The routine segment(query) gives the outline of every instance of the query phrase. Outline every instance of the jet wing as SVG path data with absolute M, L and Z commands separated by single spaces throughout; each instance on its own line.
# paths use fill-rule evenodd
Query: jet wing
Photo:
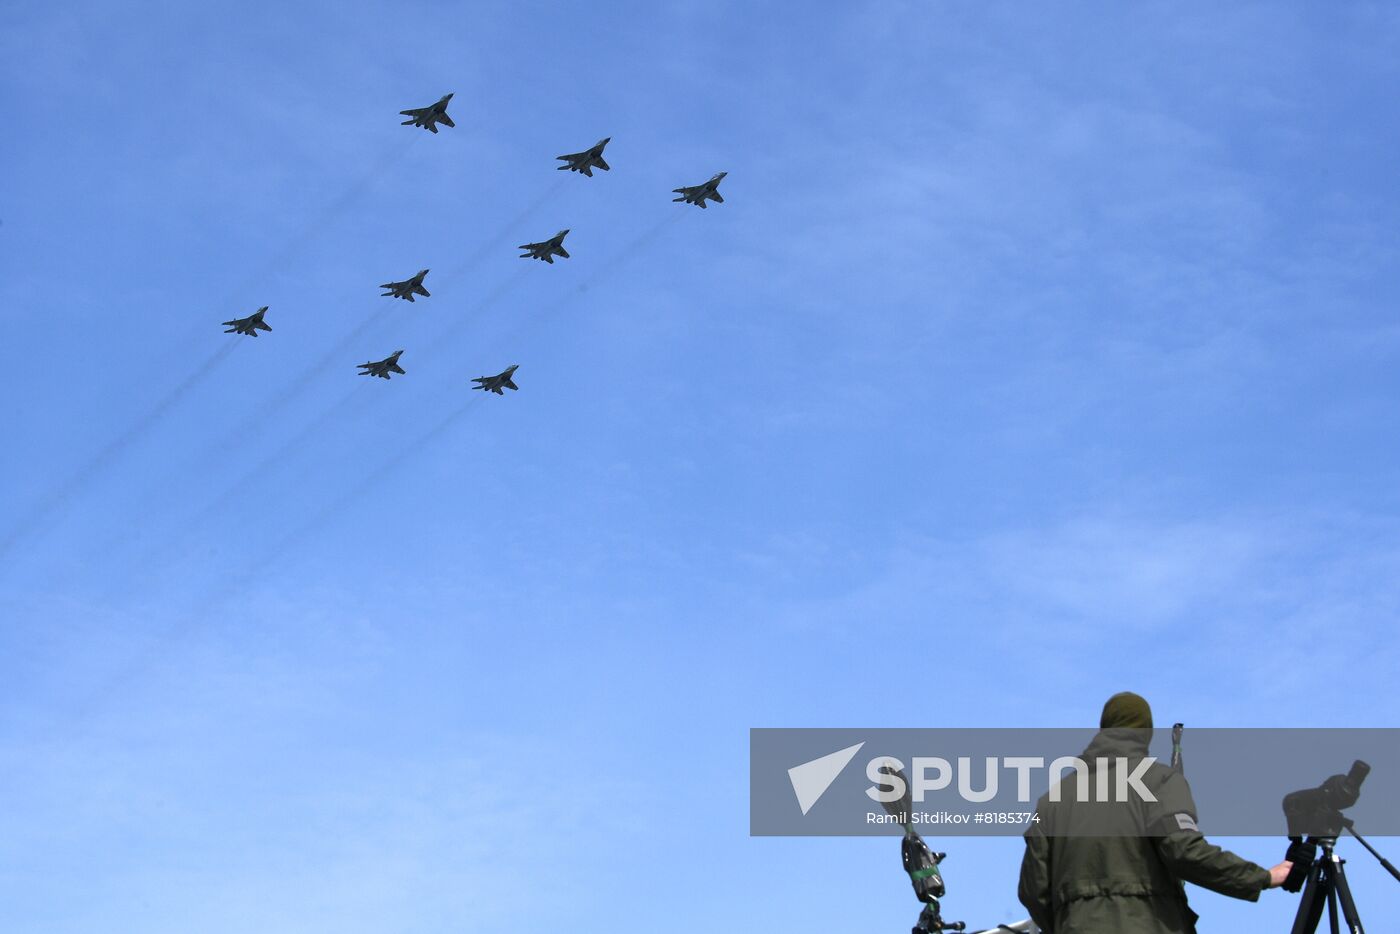
M 400 114 L 417 118 L 426 114 L 431 108 L 420 108 L 416 109 L 401 110 Z
M 718 203 L 724 203 L 724 198 L 716 191 L 712 191 L 709 195 L 710 198 L 714 200 Z
M 401 374 L 405 374 L 406 372 L 403 368 L 396 363 L 392 363 L 394 364 L 390 364 L 388 368 L 397 373 Z
M 436 118 L 449 127 L 456 127 L 454 122 L 445 112 L 441 114 Z
M 610 166 L 599 156 L 595 158 L 595 163 L 598 168 L 605 171 L 610 171 Z

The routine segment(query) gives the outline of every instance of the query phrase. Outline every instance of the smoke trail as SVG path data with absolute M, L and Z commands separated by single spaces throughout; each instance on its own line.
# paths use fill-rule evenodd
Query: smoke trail
M 309 519 L 259 554 L 258 564 L 266 564 L 285 554 L 291 547 L 330 521 L 350 503 L 389 475 L 405 461 L 431 444 L 484 398 L 484 392 L 455 407 L 424 433 L 396 449 L 389 459 L 318 511 Z M 151 648 L 131 661 L 128 666 L 90 694 L 84 702 L 84 710 L 89 711 L 149 668 L 158 648 L 190 635 L 198 625 L 199 617 L 192 613 L 187 619 L 173 623 L 151 637 Z M 200 513 L 201 519 L 215 512 L 269 466 L 281 460 L 327 422 L 345 404 L 344 398 L 312 420 L 306 431 L 297 434 L 222 495 L 215 504 Z M 677 213 L 658 221 L 606 262 L 590 277 L 575 287 L 574 292 L 585 291 L 616 269 L 683 216 Z M 255 566 L 228 577 L 231 582 L 200 603 L 200 616 L 218 610 L 242 590 L 242 582 L 255 572 Z M 571 297 L 548 306 L 546 315 L 567 305 Z M 493 295 L 505 294 L 514 283 L 508 280 Z M 446 332 L 454 335 L 466 325 L 460 321 Z M 531 322 L 522 320 L 510 334 L 518 332 Z M 440 338 L 433 346 L 440 351 L 445 347 Z M 542 323 L 544 315 L 537 317 L 533 324 Z
M 232 307 L 237 298 L 274 275 L 283 272 L 306 249 L 331 221 L 335 219 L 371 188 L 378 179 L 406 156 L 417 137 L 397 141 L 386 149 L 376 161 L 344 191 L 272 252 L 271 258 L 227 293 L 227 299 L 218 307 Z
M 449 271 L 447 277 L 453 278 L 473 269 L 496 249 L 504 252 L 510 234 L 556 195 L 568 181 L 561 178 L 543 192 L 529 205 L 502 226 L 499 233 L 486 241 L 463 262 Z
M 153 567 L 166 561 L 184 543 L 180 533 L 188 533 L 203 526 L 257 483 L 263 481 L 336 422 L 334 417 L 364 390 L 366 382 L 358 379 L 354 386 L 306 420 L 277 447 L 227 486 L 203 507 L 174 524 L 172 533 L 143 552 L 136 562 L 137 567 Z M 257 435 L 267 422 L 262 414 L 267 406 L 259 406 L 239 423 L 239 427 L 196 461 L 197 465 L 207 464 L 214 456 L 227 453 L 236 441 L 246 442 Z M 321 372 L 332 366 L 344 366 L 348 374 L 349 368 L 342 356 L 343 350 L 368 327 L 368 322 L 358 327 L 288 386 L 289 392 L 300 392 Z M 496 288 L 472 310 L 480 312 L 509 292 L 530 270 L 522 270 Z M 380 393 L 354 408 L 362 416 L 372 412 L 389 398 L 388 393 Z M 461 326 L 472 323 L 476 318 L 464 317 Z M 97 553 L 110 554 L 111 548 L 106 546 Z M 286 406 L 279 398 L 276 402 L 278 409 Z M 440 349 L 440 342 L 435 342 L 432 347 Z
M 406 444 L 399 446 L 388 460 L 319 511 L 309 520 L 280 540 L 264 556 L 281 556 L 296 542 L 310 534 L 330 520 L 348 504 L 358 498 L 392 472 L 407 459 L 424 449 L 467 413 L 484 398 L 484 392 L 479 396 L 475 395 L 452 410 L 425 432 Z
M 482 397 L 474 396 L 452 410 L 425 432 L 406 444 L 398 447 L 385 462 L 319 510 L 309 519 L 267 548 L 259 551 L 258 565 L 273 563 L 299 541 L 336 517 L 347 505 L 390 474 L 407 460 L 428 446 L 479 403 Z M 125 667 L 96 688 L 79 703 L 76 713 L 79 719 L 91 713 L 106 699 L 118 690 L 134 681 L 150 667 L 158 649 L 164 649 L 193 633 L 201 619 L 221 609 L 243 589 L 242 582 L 256 573 L 256 566 L 252 566 L 227 578 L 230 582 L 200 603 L 200 610 L 163 628 L 152 636 L 148 649 L 131 660 Z
M 312 417 L 272 452 L 261 459 L 203 507 L 176 525 L 177 529 L 187 532 L 201 527 L 239 497 L 246 494 L 298 449 L 310 442 L 335 421 L 334 419 L 365 387 L 363 380 Z M 144 554 L 136 563 L 137 567 L 151 567 L 163 562 L 184 545 L 178 534 L 172 534 Z M 380 395 L 358 410 L 362 411 L 382 403 L 385 396 Z
M 284 408 L 310 386 L 314 379 L 342 366 L 348 373 L 347 355 L 354 343 L 382 318 L 382 314 L 377 313 L 364 319 L 305 369 L 271 395 L 263 404 L 251 406 L 247 414 L 220 440 L 213 444 L 191 464 L 189 471 L 197 472 L 227 454 L 235 444 L 246 443 L 260 434 L 270 423 L 266 413 L 269 408 Z
M 238 341 L 228 340 L 199 364 L 141 417 L 87 460 L 74 474 L 38 502 L 29 512 L 22 516 L 0 540 L 0 558 L 4 558 L 23 536 L 61 507 L 138 440 L 162 417 L 214 371 L 232 352 Z
M 252 406 L 249 414 L 193 464 L 191 470 L 197 470 L 225 454 L 236 444 L 257 436 L 270 422 L 263 413 L 271 408 L 284 409 L 293 403 L 311 384 L 314 379 L 339 364 L 352 345 L 383 317 L 383 313 L 376 313 L 362 321 L 338 340 L 308 368 L 269 395 L 262 403 Z M 433 287 L 434 291 L 474 268 L 494 250 L 504 249 L 503 244 L 511 231 L 551 199 L 567 181 L 561 179 L 545 191 L 528 206 L 503 226 L 500 233 L 488 240 L 464 262 L 449 270 Z M 522 271 L 475 304 L 475 311 L 482 311 L 511 291 L 524 277 L 526 272 Z M 474 319 L 463 316 L 453 331 L 458 331 L 472 323 Z
M 524 316 L 516 321 L 515 326 L 498 336 L 497 341 L 518 337 L 544 324 L 550 317 L 566 307 L 578 296 L 601 282 L 677 222 L 683 215 L 676 213 L 660 220 L 635 238 L 610 258 L 601 264 L 594 273 L 575 286 L 566 297 L 545 307 L 540 314 Z M 462 329 L 460 323 L 443 334 L 436 346 L 440 346 Z

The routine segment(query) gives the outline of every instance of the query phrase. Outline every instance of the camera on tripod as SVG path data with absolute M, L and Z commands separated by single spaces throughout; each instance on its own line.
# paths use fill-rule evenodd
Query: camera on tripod
M 1362 784 L 1370 771 L 1370 765 L 1360 760 L 1355 760 L 1347 774 L 1335 774 L 1316 787 L 1292 792 L 1283 797 L 1282 806 L 1286 817 L 1289 837 L 1297 839 L 1304 836 L 1325 837 L 1338 837 L 1349 822 L 1341 812 L 1355 804 L 1359 797 Z
M 1281 801 L 1287 822 L 1290 845 L 1285 859 L 1294 865 L 1282 887 L 1289 892 L 1303 892 L 1291 934 L 1314 934 L 1320 922 L 1324 905 L 1328 910 L 1330 932 L 1339 934 L 1339 915 L 1350 934 L 1365 934 L 1344 873 L 1344 861 L 1335 852 L 1336 841 L 1344 830 L 1349 832 L 1400 882 L 1400 873 L 1357 832 L 1353 821 L 1341 812 L 1357 802 L 1363 782 L 1371 770 L 1367 763 L 1357 759 L 1347 774 L 1334 774 L 1317 787 L 1288 793 Z

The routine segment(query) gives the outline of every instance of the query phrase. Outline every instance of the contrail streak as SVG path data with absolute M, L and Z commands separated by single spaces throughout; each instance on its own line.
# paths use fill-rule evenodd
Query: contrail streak
M 226 341 L 161 398 L 140 418 L 86 461 L 74 474 L 43 498 L 27 513 L 18 520 L 0 541 L 0 559 L 4 558 L 23 536 L 61 507 L 146 433 L 161 418 L 215 370 L 232 353 L 236 342 Z
M 258 554 L 258 565 L 273 562 L 298 542 L 332 519 L 349 504 L 439 437 L 482 400 L 474 396 L 453 409 L 424 433 L 399 448 L 380 466 L 315 513 L 311 518 Z M 89 714 L 107 698 L 149 669 L 158 649 L 163 649 L 192 633 L 202 620 L 220 609 L 242 590 L 241 582 L 256 573 L 256 565 L 250 565 L 247 569 L 230 576 L 229 580 L 240 583 L 228 584 L 200 603 L 200 610 L 163 628 L 152 637 L 148 648 L 79 702 L 77 713 L 80 719 Z

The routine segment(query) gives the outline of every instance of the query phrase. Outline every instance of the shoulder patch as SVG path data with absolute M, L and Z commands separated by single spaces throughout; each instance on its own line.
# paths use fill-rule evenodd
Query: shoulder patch
M 1187 813 L 1179 813 L 1175 815 L 1175 819 L 1180 830 L 1187 830 L 1199 832 L 1199 829 L 1193 817 Z

